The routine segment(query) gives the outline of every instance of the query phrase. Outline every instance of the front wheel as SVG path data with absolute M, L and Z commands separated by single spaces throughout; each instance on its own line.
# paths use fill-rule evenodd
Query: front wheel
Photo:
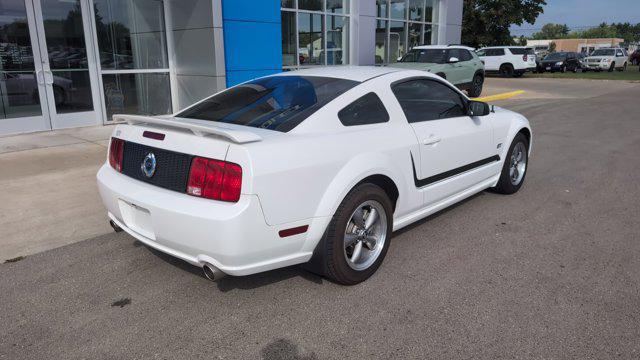
M 469 97 L 479 97 L 481 94 L 483 89 L 484 77 L 479 74 L 476 74 L 473 79 L 472 82 L 471 86 L 467 91 Z
M 520 132 L 514 139 L 510 147 L 504 162 L 500 178 L 497 185 L 494 189 L 496 192 L 504 194 L 512 194 L 518 191 L 522 185 L 524 181 L 528 167 L 528 142 L 525 136 Z
M 325 248 L 320 250 L 324 252 L 323 257 L 326 261 L 325 276 L 338 283 L 346 285 L 353 285 L 361 282 L 373 275 L 382 262 L 389 247 L 392 228 L 392 221 L 393 207 L 387 195 L 379 186 L 372 184 L 362 184 L 351 191 L 343 201 L 334 215 L 325 233 L 322 242 Z

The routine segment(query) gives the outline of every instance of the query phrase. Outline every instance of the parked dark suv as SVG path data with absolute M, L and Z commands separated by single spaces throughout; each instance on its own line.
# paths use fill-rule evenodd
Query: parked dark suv
M 571 71 L 576 72 L 581 68 L 581 64 L 579 60 L 578 54 L 574 52 L 556 52 L 548 55 L 541 61 L 540 68 L 541 72 L 548 71 L 552 72 L 559 71 L 563 73 L 568 70 Z
M 640 49 L 635 51 L 631 54 L 629 59 L 632 64 L 635 65 L 639 65 L 640 63 Z

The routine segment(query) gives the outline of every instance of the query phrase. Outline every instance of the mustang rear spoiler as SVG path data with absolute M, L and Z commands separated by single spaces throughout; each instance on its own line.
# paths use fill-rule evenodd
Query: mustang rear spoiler
M 202 120 L 184 119 L 176 120 L 175 118 L 146 116 L 138 115 L 125 115 L 117 114 L 112 116 L 114 121 L 123 121 L 131 125 L 146 124 L 155 124 L 163 126 L 190 130 L 197 136 L 205 136 L 209 134 L 219 136 L 240 144 L 261 141 L 262 137 L 254 132 L 239 130 L 216 125 Z

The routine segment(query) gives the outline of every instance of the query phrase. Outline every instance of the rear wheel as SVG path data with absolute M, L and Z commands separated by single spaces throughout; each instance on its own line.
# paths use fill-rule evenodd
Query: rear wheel
M 627 70 L 627 63 L 625 62 L 623 66 L 624 67 L 619 68 L 618 71 L 622 72 Z
M 512 65 L 510 64 L 504 64 L 500 66 L 499 72 L 502 77 L 509 78 L 513 77 L 514 71 L 514 69 Z
M 514 139 L 510 147 L 504 162 L 500 178 L 497 185 L 494 189 L 496 192 L 504 194 L 512 194 L 518 191 L 523 184 L 528 166 L 528 142 L 525 136 L 520 132 Z
M 481 95 L 483 88 L 484 77 L 480 74 L 476 74 L 473 79 L 472 82 L 471 86 L 467 91 L 468 95 L 471 97 L 478 97 Z
M 387 195 L 379 186 L 371 184 L 362 184 L 350 192 L 338 208 L 325 232 L 323 241 L 324 247 L 322 257 L 326 260 L 325 276 L 338 283 L 346 285 L 353 285 L 361 282 L 373 275 L 382 262 L 389 247 L 392 228 L 392 217 L 393 207 Z

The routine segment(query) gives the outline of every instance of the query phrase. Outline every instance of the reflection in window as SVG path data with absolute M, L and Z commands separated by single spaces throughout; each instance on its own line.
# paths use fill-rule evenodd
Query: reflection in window
M 438 20 L 439 14 L 438 10 L 439 8 L 439 0 L 426 0 L 425 17 L 425 21 L 428 22 L 437 22 Z
M 348 28 L 348 18 L 340 16 L 327 16 L 327 23 L 328 27 L 327 34 L 327 65 L 341 65 L 348 64 L 349 49 L 348 44 L 349 33 Z
M 302 10 L 322 11 L 322 5 L 323 1 L 321 0 L 298 0 L 298 8 Z
M 295 17 L 295 13 L 291 12 L 281 12 L 281 20 L 282 42 L 282 60 L 283 66 L 293 66 L 297 65 L 296 52 L 296 36 Z
M 2 0 L 0 7 L 0 119 L 18 117 L 37 116 L 42 114 L 40 105 L 38 87 L 35 74 L 34 62 L 26 13 L 25 1 L 21 0 Z
M 436 43 L 437 43 L 437 35 L 436 31 L 438 27 L 427 24 L 425 24 L 424 27 L 424 44 L 429 45 Z
M 409 20 L 418 21 L 423 21 L 423 17 L 425 4 L 425 0 L 410 0 L 409 7 Z
M 408 32 L 409 39 L 409 48 L 413 48 L 413 47 L 421 45 L 421 40 L 420 42 L 422 31 L 422 24 L 418 23 L 409 23 L 409 34 Z
M 145 69 L 154 68 L 163 69 L 168 67 L 163 2 L 155 0 L 94 0 L 95 8 L 96 28 L 100 53 L 101 69 Z
M 384 18 L 388 17 L 388 0 L 376 0 L 377 12 L 377 17 L 382 17 Z
M 300 65 L 324 65 L 324 58 L 323 54 L 324 48 L 324 34 L 323 15 L 307 13 L 298 13 L 298 33 L 299 45 L 298 54 Z
M 405 22 L 392 21 L 390 22 L 389 39 L 389 58 L 389 62 L 396 62 L 400 58 L 406 53 L 406 35 Z
M 388 62 L 386 50 L 387 48 L 387 20 L 376 20 L 376 27 L 375 50 L 375 63 L 378 64 Z
M 171 113 L 171 96 L 169 78 L 169 74 L 149 73 L 141 73 L 137 74 L 107 74 L 103 75 L 104 94 L 106 107 L 107 117 L 110 121 L 113 114 L 124 113 L 133 114 L 154 115 Z
M 405 20 L 406 18 L 406 13 L 407 9 L 406 4 L 406 0 L 390 0 L 390 16 L 392 19 Z
M 326 10 L 327 12 L 336 13 L 349 13 L 349 0 L 326 0 Z

